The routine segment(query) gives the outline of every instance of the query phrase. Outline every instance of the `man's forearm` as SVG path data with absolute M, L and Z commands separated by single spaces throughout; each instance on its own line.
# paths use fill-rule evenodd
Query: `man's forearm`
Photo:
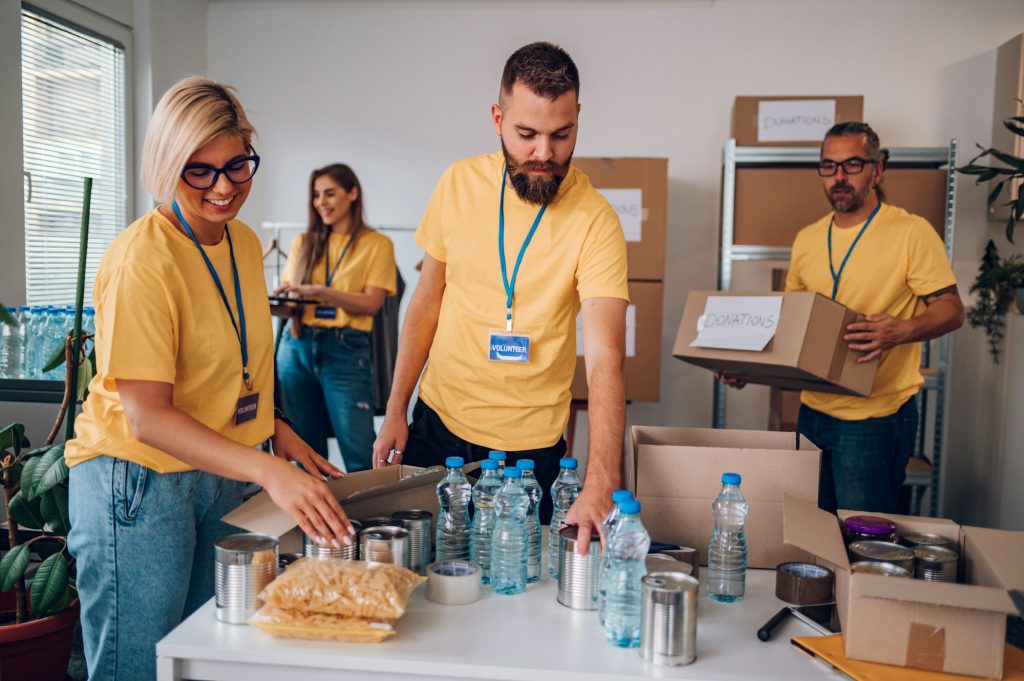
M 959 328 L 964 323 L 963 305 L 944 297 L 932 302 L 921 315 L 910 320 L 911 331 L 908 337 L 904 342 L 908 343 L 932 340 L 938 338 Z
M 610 353 L 596 361 L 588 377 L 588 401 L 589 447 L 586 483 L 612 490 L 622 487 L 622 454 L 625 420 L 625 384 L 622 357 Z

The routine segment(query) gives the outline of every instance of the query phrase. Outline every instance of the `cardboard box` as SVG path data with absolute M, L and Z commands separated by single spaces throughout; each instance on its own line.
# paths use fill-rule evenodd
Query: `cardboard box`
M 797 429 L 799 410 L 801 404 L 799 391 L 781 389 L 771 386 L 769 394 L 769 417 L 768 430 L 774 431 L 795 432 Z
M 630 304 L 627 313 L 625 374 L 627 401 L 660 401 L 660 383 L 663 283 L 629 281 Z M 577 356 L 576 371 L 570 389 L 573 399 L 587 399 L 588 391 L 585 362 L 583 355 L 582 320 L 577 318 Z
M 736 169 L 735 210 L 733 243 L 739 245 L 757 245 L 791 247 L 799 230 L 832 211 L 824 192 L 822 179 L 812 167 L 741 167 Z M 886 169 L 882 186 L 886 194 L 886 202 L 927 219 L 940 236 L 944 238 L 947 172 L 944 168 L 906 168 L 892 167 Z
M 573 164 L 588 176 L 592 185 L 604 194 L 619 215 L 627 241 L 628 277 L 632 280 L 663 280 L 665 264 L 665 241 L 667 218 L 668 160 L 663 158 L 573 158 Z
M 774 569 L 780 562 L 810 559 L 804 551 L 784 546 L 782 508 L 784 496 L 790 495 L 813 504 L 817 501 L 820 452 L 808 439 L 790 434 L 736 430 L 632 426 L 633 451 L 627 462 L 627 481 L 641 505 L 641 517 L 652 539 L 698 549 L 701 564 L 707 564 L 707 548 L 713 526 L 711 504 L 722 488 L 721 475 L 725 472 L 736 472 L 742 476 L 741 490 L 750 507 L 745 527 L 748 549 L 748 566 Z
M 784 543 L 807 551 L 836 572 L 836 592 L 847 657 L 932 671 L 996 678 L 1002 678 L 1006 616 L 1018 613 L 1007 591 L 1024 588 L 1024 533 L 960 526 L 950 520 L 871 513 L 895 520 L 899 532 L 933 532 L 948 538 L 958 549 L 962 584 L 952 584 L 851 573 L 838 520 L 859 512 L 841 510 L 837 516 L 821 510 L 813 502 L 787 497 L 784 502 Z
M 863 120 L 863 96 L 806 95 L 808 96 L 737 96 L 734 103 L 732 130 L 738 146 L 819 146 L 828 128 L 837 123 Z M 762 102 L 820 101 L 821 100 L 834 100 L 834 118 L 820 120 L 817 125 L 811 127 L 814 132 L 803 139 L 791 141 L 763 140 L 759 139 L 759 111 Z
M 851 351 L 841 337 L 847 325 L 857 320 L 859 315 L 820 294 L 809 292 L 736 292 L 690 291 L 672 354 L 684 361 L 754 383 L 798 390 L 810 390 L 867 397 L 871 392 L 878 360 L 858 364 L 857 359 L 862 353 Z M 782 296 L 783 300 L 775 334 L 761 352 L 691 347 L 690 343 L 697 338 L 699 321 L 710 296 Z

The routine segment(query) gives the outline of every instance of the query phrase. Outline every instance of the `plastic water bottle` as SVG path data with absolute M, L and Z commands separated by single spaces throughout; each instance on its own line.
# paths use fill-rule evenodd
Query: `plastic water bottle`
M 482 582 L 487 585 L 490 581 L 490 554 L 495 522 L 495 497 L 503 483 L 497 461 L 489 459 L 481 463 L 482 474 L 473 488 L 472 495 L 474 510 L 470 533 L 471 538 L 470 553 L 471 560 L 480 564 L 483 570 Z
M 633 494 L 629 490 L 622 489 L 614 491 L 611 496 L 612 504 L 612 509 L 603 520 L 599 530 L 601 535 L 604 539 L 605 545 L 607 547 L 612 532 L 617 525 L 621 516 L 620 504 L 624 502 L 633 500 Z M 606 604 L 603 592 L 599 588 L 598 597 L 598 617 L 600 625 L 603 627 L 605 619 Z
M 83 317 L 82 328 L 84 334 L 95 334 L 95 309 L 91 307 L 86 307 L 83 312 Z
M 561 458 L 560 463 L 560 472 L 552 486 L 550 491 L 553 508 L 552 516 L 549 527 L 548 560 L 548 574 L 553 579 L 557 579 L 560 556 L 560 537 L 559 533 L 562 528 L 566 514 L 582 490 L 582 483 L 577 472 L 578 462 L 575 458 Z
M 19 370 L 17 363 L 18 356 L 17 335 L 17 327 L 0 322 L 0 378 L 16 378 Z M 17 320 L 17 309 L 13 307 L 7 307 L 6 312 Z
M 620 504 L 621 516 L 606 543 L 600 579 L 600 588 L 605 600 L 605 616 L 602 624 L 607 640 L 616 646 L 628 648 L 640 647 L 642 591 L 641 579 L 646 573 L 646 555 L 650 546 L 650 538 L 639 517 L 640 503 L 634 500 L 627 500 Z
M 749 507 L 740 490 L 741 475 L 734 473 L 724 473 L 722 477 L 723 487 L 712 504 L 714 527 L 709 544 L 708 554 L 707 585 L 708 596 L 716 601 L 731 602 L 742 600 L 745 592 L 745 577 L 747 562 L 747 550 L 744 529 L 744 523 Z
M 30 376 L 29 357 L 29 341 L 31 337 L 29 327 L 31 320 L 31 314 L 29 306 L 21 306 L 19 309 L 19 325 L 17 329 L 18 337 L 18 360 L 19 374 L 15 378 L 27 378 Z
M 535 583 L 539 581 L 541 573 L 541 526 L 539 512 L 543 491 L 535 476 L 535 462 L 531 459 L 520 459 L 516 465 L 522 472 L 522 485 L 530 498 L 530 502 L 526 522 L 529 543 L 528 558 L 528 583 Z
M 530 498 L 521 483 L 523 470 L 517 468 L 507 467 L 504 471 L 504 482 L 495 498 L 495 509 L 496 519 L 492 542 L 490 566 L 490 579 L 492 590 L 496 593 L 504 595 L 522 594 L 525 590 L 527 581 L 527 563 L 528 541 L 526 520 L 530 504 Z
M 436 560 L 469 559 L 469 530 L 470 526 L 469 507 L 471 496 L 471 487 L 462 470 L 464 463 L 463 457 L 451 456 L 445 460 L 446 473 L 436 487 L 440 510 L 436 531 L 435 550 Z
M 41 378 L 42 358 L 45 328 L 47 324 L 46 311 L 46 306 L 31 306 L 30 311 L 30 320 L 28 330 L 28 336 L 26 348 L 26 364 L 25 377 L 36 379 Z
M 499 467 L 499 473 L 503 472 L 507 455 L 506 451 L 493 450 L 489 450 L 488 460 L 493 460 L 497 462 Z
M 64 348 L 69 326 L 67 318 L 66 308 L 59 306 L 52 306 L 48 311 L 47 340 L 43 349 L 42 363 L 43 367 L 58 350 L 58 348 Z M 63 362 L 43 375 L 45 379 L 52 380 L 59 380 L 64 376 L 65 366 Z

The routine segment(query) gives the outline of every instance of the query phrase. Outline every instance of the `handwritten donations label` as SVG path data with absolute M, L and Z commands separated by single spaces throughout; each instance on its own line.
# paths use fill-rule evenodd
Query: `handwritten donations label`
M 598 188 L 597 190 L 611 205 L 618 215 L 626 242 L 640 242 L 642 237 L 642 223 L 645 217 L 643 206 L 643 191 L 639 188 Z
M 835 124 L 836 112 L 836 100 L 832 99 L 822 100 L 767 100 L 758 102 L 758 142 L 820 142 L 828 130 Z
M 697 337 L 690 343 L 691 347 L 738 350 L 763 351 L 776 332 L 781 310 L 782 296 L 708 296 L 704 312 L 697 320 Z

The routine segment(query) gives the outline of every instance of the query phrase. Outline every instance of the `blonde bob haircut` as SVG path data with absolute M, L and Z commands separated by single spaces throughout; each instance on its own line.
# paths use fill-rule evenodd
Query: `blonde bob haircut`
M 192 76 L 179 81 L 166 92 L 157 104 L 147 131 L 142 156 L 140 179 L 142 183 L 158 202 L 164 203 L 173 199 L 182 170 L 193 153 L 221 134 L 236 135 L 248 148 L 255 132 L 236 96 L 234 88 L 204 78 Z

